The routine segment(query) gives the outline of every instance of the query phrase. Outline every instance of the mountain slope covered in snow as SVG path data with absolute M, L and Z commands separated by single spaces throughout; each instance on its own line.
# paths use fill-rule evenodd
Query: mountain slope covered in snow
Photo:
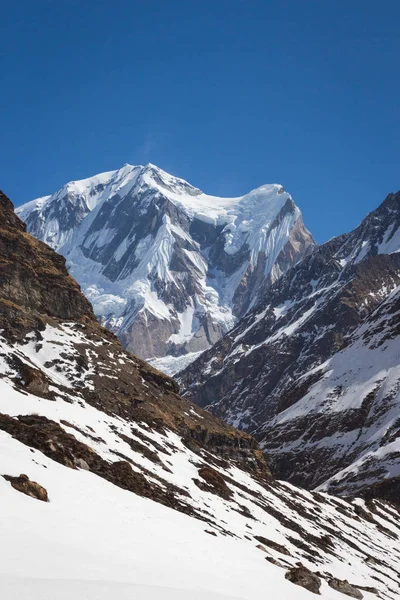
M 394 600 L 398 597 L 400 548 L 400 518 L 395 506 L 379 501 L 341 500 L 322 493 L 308 492 L 274 480 L 254 440 L 177 395 L 176 383 L 123 349 L 114 336 L 98 324 L 90 306 L 67 271 L 63 258 L 25 232 L 8 199 L 0 193 L 0 260 L 2 264 L 0 295 L 0 505 L 3 518 L 0 524 L 0 584 L 4 598 L 100 600 L 110 598 L 149 600 L 192 598 L 199 600 L 261 600 L 265 595 L 290 600 L 306 600 L 312 592 L 290 581 L 298 576 L 309 578 L 326 600 L 339 600 L 347 579 L 357 598 Z
M 71 273 L 79 282 L 102 322 L 116 333 L 125 347 L 146 359 L 161 358 L 159 366 L 168 370 L 181 368 L 183 355 L 186 362 L 215 342 L 245 314 L 267 287 L 307 253 L 313 245 L 313 240 L 303 224 L 301 214 L 288 193 L 279 185 L 265 185 L 241 197 L 221 198 L 205 194 L 198 189 L 152 165 L 137 167 L 126 165 L 119 170 L 68 184 L 54 195 L 32 201 L 16 210 L 26 223 L 29 231 L 65 256 Z
M 277 476 L 312 489 L 328 489 L 338 494 L 361 493 L 367 496 L 375 493 L 399 503 L 400 461 L 400 329 L 400 193 L 392 194 L 351 233 L 333 239 L 319 247 L 274 284 L 267 292 L 263 304 L 249 313 L 233 330 L 179 375 L 182 386 L 192 400 L 233 424 L 254 434 L 270 458 L 272 470 Z

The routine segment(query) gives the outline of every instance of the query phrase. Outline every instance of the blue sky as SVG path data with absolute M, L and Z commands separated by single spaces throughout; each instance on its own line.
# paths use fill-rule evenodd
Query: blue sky
M 223 195 L 239 195 L 263 183 L 282 183 L 303 211 L 305 223 L 320 242 L 352 228 L 390 192 L 400 190 L 400 26 L 400 2 L 359 0 L 183 0 L 179 1 L 93 0 L 21 0 L 2 4 L 0 47 L 0 186 L 16 204 L 56 191 L 64 183 L 122 166 L 152 162 L 208 192 Z

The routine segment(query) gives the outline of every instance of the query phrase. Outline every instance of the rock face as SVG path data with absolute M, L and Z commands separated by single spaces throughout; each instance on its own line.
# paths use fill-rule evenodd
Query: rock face
M 333 239 L 319 247 L 267 290 L 263 303 L 249 313 L 236 327 L 180 374 L 179 380 L 188 397 L 229 422 L 254 434 L 268 455 L 273 473 L 279 477 L 312 489 L 318 487 L 343 495 L 363 492 L 368 497 L 374 494 L 395 500 L 400 472 L 399 419 L 400 307 L 400 194 L 392 194 L 351 233 Z
M 124 350 L 114 335 L 100 326 L 76 283 L 65 272 L 64 261 L 42 243 L 27 234 L 12 212 L 12 204 L 2 197 L 3 218 L 0 227 L 0 260 L 8 259 L 7 243 L 11 243 L 16 267 L 12 282 L 13 295 L 22 299 L 31 271 L 45 275 L 31 280 L 36 290 L 31 304 L 26 300 L 4 313 L 0 338 L 0 473 L 7 473 L 9 481 L 31 492 L 40 480 L 51 499 L 50 507 L 38 503 L 16 502 L 14 490 L 0 477 L 2 511 L 12 514 L 13 531 L 23 543 L 7 545 L 7 559 L 28 569 L 33 557 L 24 542 L 34 541 L 36 565 L 49 565 L 49 547 L 77 553 L 83 544 L 96 542 L 95 556 L 106 554 L 112 536 L 112 561 L 122 549 L 121 568 L 137 563 L 145 549 L 136 542 L 137 529 L 145 522 L 145 538 L 156 536 L 163 545 L 162 558 L 170 553 L 183 559 L 182 548 L 176 548 L 175 539 L 186 540 L 192 556 L 199 541 L 201 554 L 216 552 L 213 556 L 224 557 L 224 549 L 229 548 L 229 560 L 245 561 L 265 581 L 265 572 L 281 598 L 287 589 L 281 566 L 291 568 L 301 561 L 306 569 L 336 567 L 332 577 L 343 579 L 349 569 L 360 574 L 359 585 L 377 585 L 383 598 L 395 600 L 400 556 L 400 524 L 398 512 L 388 503 L 373 501 L 344 501 L 325 494 L 308 492 L 274 480 L 254 439 L 179 396 L 176 382 Z M 0 297 L 6 307 L 10 293 L 11 268 L 0 282 Z M 10 539 L 8 519 L 0 521 L 0 538 Z M 152 548 L 148 567 L 154 572 L 154 552 L 160 550 Z M 77 539 L 68 531 L 79 523 Z M 266 550 L 262 555 L 255 549 L 260 541 Z M 46 544 L 40 544 L 44 526 Z M 191 547 L 193 532 L 197 542 Z M 69 562 L 62 573 L 68 573 Z
M 94 317 L 91 306 L 84 296 L 75 280 L 69 275 L 65 265 L 65 259 L 51 250 L 47 245 L 37 240 L 26 232 L 26 227 L 14 212 L 12 202 L 0 191 L 0 328 L 5 330 L 8 335 L 18 338 L 34 327 L 44 327 L 44 316 L 51 318 L 61 318 L 77 320 L 93 320 Z
M 30 232 L 64 255 L 71 273 L 82 286 L 84 292 L 93 304 L 96 314 L 104 324 L 117 334 L 123 345 L 143 358 L 171 357 L 170 363 L 163 361 L 158 365 L 168 370 L 183 361 L 180 357 L 189 355 L 188 360 L 217 341 L 258 300 L 258 295 L 304 256 L 314 244 L 303 224 L 301 214 L 288 193 L 280 185 L 266 185 L 238 198 L 219 198 L 207 195 L 180 179 L 171 176 L 154 166 L 136 167 L 126 165 L 121 169 L 78 182 L 71 182 L 53 195 L 30 202 L 17 210 Z

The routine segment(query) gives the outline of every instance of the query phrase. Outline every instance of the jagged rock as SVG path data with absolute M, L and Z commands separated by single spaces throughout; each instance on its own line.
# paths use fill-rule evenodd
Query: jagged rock
M 379 592 L 377 588 L 372 586 L 363 586 L 357 585 L 359 586 L 354 586 L 356 587 L 360 590 L 373 594 L 378 595 L 379 597 Z
M 98 455 L 93 449 L 79 441 L 72 435 L 64 431 L 59 424 L 39 415 L 22 415 L 15 419 L 0 413 L 0 429 L 8 433 L 20 442 L 37 449 L 50 458 L 69 468 L 75 468 L 79 465 L 87 465 L 90 471 L 119 487 L 190 514 L 192 510 L 176 496 L 176 490 L 170 485 L 165 484 L 163 489 L 158 486 L 152 485 L 142 473 L 133 471 L 131 465 L 125 460 L 118 461 L 109 463 Z
M 336 578 L 328 579 L 328 585 L 333 589 L 346 595 L 357 599 L 358 600 L 363 600 L 363 595 L 359 589 L 352 585 L 346 580 L 340 580 Z
M 320 594 L 321 580 L 318 576 L 313 573 L 307 568 L 303 566 L 298 567 L 293 567 L 286 572 L 285 578 L 296 585 L 300 586 L 315 594 Z
M 48 502 L 49 500 L 47 490 L 42 486 L 35 481 L 31 481 L 27 475 L 22 474 L 17 477 L 8 475 L 3 475 L 4 479 L 10 482 L 12 487 L 17 490 L 25 494 L 41 501 Z
M 362 507 L 358 505 L 356 505 L 354 510 L 357 515 L 365 519 L 371 521 L 369 522 L 374 522 L 375 520 L 373 516 L 370 512 L 366 510 Z

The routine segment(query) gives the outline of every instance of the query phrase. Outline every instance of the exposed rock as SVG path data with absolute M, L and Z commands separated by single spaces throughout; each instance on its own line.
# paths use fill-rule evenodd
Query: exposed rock
M 360 590 L 356 587 L 352 585 L 346 580 L 340 580 L 336 578 L 328 579 L 328 584 L 331 588 L 348 596 L 361 600 L 363 599 L 363 595 Z
M 41 501 L 48 502 L 49 500 L 47 490 L 42 486 L 35 481 L 31 481 L 27 475 L 22 474 L 17 477 L 8 475 L 3 475 L 4 479 L 10 482 L 12 487 L 17 490 L 25 494 Z
M 72 435 L 64 431 L 57 423 L 39 415 L 22 415 L 15 419 L 0 413 L 0 430 L 5 431 L 24 444 L 37 449 L 50 458 L 69 468 L 87 468 L 92 472 L 107 480 L 121 488 L 151 499 L 191 515 L 193 510 L 178 499 L 172 486 L 163 481 L 162 487 L 151 484 L 142 473 L 134 471 L 129 463 L 123 460 L 110 463 L 101 458 L 93 449 L 79 441 Z
M 358 586 L 353 586 L 360 590 L 373 594 L 374 594 L 379 596 L 379 592 L 376 587 L 370 586 L 364 586 L 356 585 Z
M 23 386 L 31 393 L 41 396 L 47 396 L 49 392 L 49 380 L 47 376 L 40 370 L 30 366 L 25 363 L 21 364 L 20 372 Z
M 205 530 L 204 529 L 205 533 L 206 533 L 215 537 L 217 537 L 217 533 L 215 531 Z
M 74 460 L 74 462 L 76 467 L 85 470 L 90 470 L 90 468 L 88 464 L 84 459 L 80 458 Z
M 291 582 L 306 589 L 311 592 L 315 594 L 320 594 L 321 580 L 318 576 L 313 573 L 307 568 L 303 566 L 293 567 L 286 572 L 285 577 Z
M 254 536 L 255 539 L 263 544 L 268 547 L 282 554 L 286 555 L 290 555 L 290 553 L 287 548 L 286 548 L 280 544 L 263 536 Z
M 78 285 L 69 274 L 65 266 L 65 259 L 58 255 L 45 244 L 26 233 L 25 226 L 14 213 L 11 201 L 0 190 L 0 267 L 1 271 L 0 288 L 0 327 L 6 336 L 19 339 L 34 328 L 43 329 L 46 318 L 62 318 L 79 322 L 90 322 L 94 325 L 96 321 L 90 304 L 81 292 Z
M 205 481 L 207 485 L 202 485 L 202 482 L 198 480 L 194 480 L 197 485 L 202 489 L 216 494 L 226 499 L 230 499 L 233 493 L 227 485 L 223 477 L 219 472 L 212 468 L 208 466 L 202 466 L 198 472 L 200 477 Z
M 400 477 L 392 477 L 364 487 L 360 490 L 360 494 L 367 499 L 375 498 L 379 498 L 395 504 L 400 507 Z M 391 456 L 392 460 L 395 460 L 396 456 Z M 400 435 L 400 429 L 397 434 Z M 396 457 L 400 460 L 400 456 Z M 400 427 L 399 423 L 398 427 Z

